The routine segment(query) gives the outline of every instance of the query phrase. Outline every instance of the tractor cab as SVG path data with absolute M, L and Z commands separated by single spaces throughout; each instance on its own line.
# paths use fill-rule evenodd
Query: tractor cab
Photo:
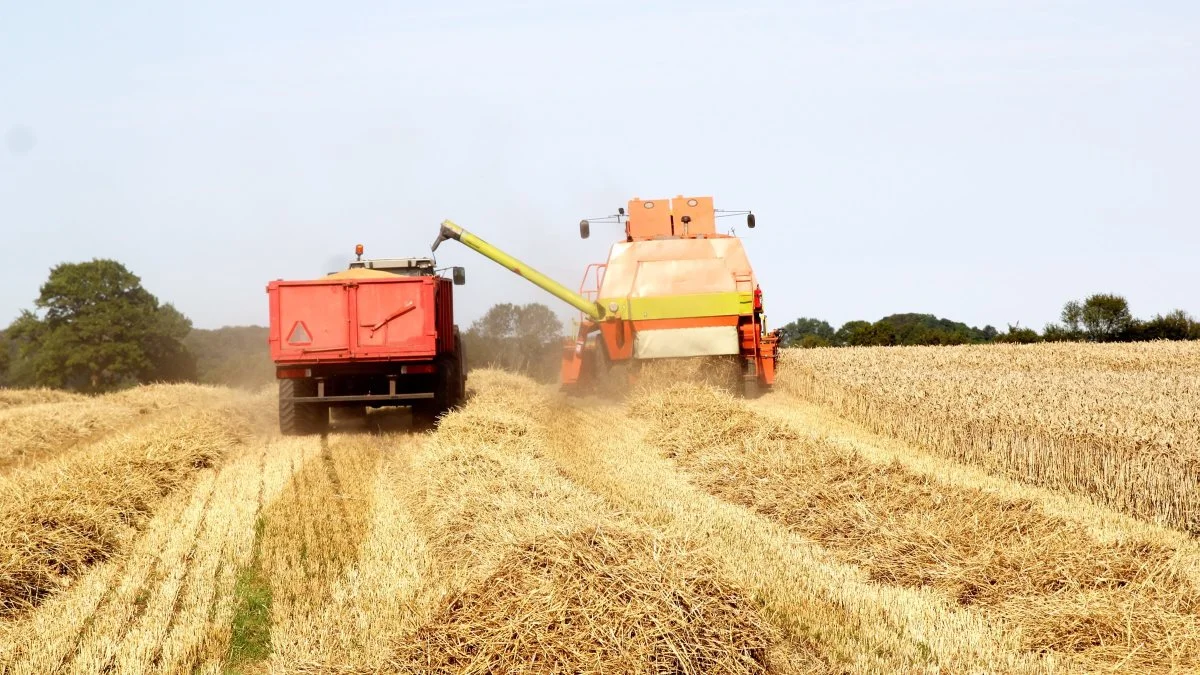
M 357 260 L 350 262 L 349 269 L 369 269 L 404 276 L 432 276 L 436 275 L 434 259 L 429 258 L 383 258 L 379 259 Z
M 345 276 L 354 276 L 384 274 L 403 276 L 438 276 L 435 259 L 429 257 L 362 259 L 363 247 L 359 244 L 356 248 L 356 259 L 350 262 L 347 271 L 340 275 Z M 465 285 L 465 269 L 461 267 L 451 267 L 454 285 Z

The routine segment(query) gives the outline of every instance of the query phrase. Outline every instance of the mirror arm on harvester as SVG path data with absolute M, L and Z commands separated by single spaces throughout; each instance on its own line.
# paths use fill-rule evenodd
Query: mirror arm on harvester
M 444 220 L 439 235 L 431 247 L 435 252 L 442 242 L 451 239 L 457 240 L 469 248 L 492 260 L 578 309 L 593 320 L 599 321 L 605 318 L 606 311 L 599 303 L 591 301 L 538 271 L 467 231 L 449 220 Z

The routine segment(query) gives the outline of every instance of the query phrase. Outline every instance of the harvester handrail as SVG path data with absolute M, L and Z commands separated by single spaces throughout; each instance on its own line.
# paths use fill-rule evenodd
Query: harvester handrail
M 589 300 L 595 302 L 599 300 L 600 293 L 603 282 L 604 275 L 607 269 L 607 263 L 590 263 L 585 270 L 580 286 L 579 291 L 580 295 Z M 589 285 L 589 279 L 592 281 Z
M 597 322 L 605 317 L 604 308 L 598 303 L 588 299 L 538 271 L 534 268 L 497 248 L 449 220 L 443 220 L 440 232 L 432 247 L 434 252 L 442 242 L 448 239 L 454 239 L 529 281 L 576 308 Z
M 595 300 L 599 298 L 600 289 L 603 282 L 603 275 L 607 268 L 607 263 L 590 263 L 585 270 L 582 280 L 580 284 L 579 293 L 588 299 Z

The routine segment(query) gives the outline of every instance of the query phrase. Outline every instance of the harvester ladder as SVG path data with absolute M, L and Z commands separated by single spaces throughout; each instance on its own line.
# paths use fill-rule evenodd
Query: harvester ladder
M 761 356 L 761 343 L 760 339 L 761 329 L 754 306 L 754 297 L 755 291 L 753 274 L 747 273 L 734 273 L 735 287 L 741 293 L 747 294 L 751 305 L 750 312 L 754 338 L 754 350 L 753 354 L 755 367 L 755 373 L 757 376 L 758 366 Z

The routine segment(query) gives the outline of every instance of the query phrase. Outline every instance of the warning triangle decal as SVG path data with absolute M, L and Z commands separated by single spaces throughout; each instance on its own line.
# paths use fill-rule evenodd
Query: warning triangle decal
M 311 343 L 312 339 L 305 325 L 301 321 L 297 321 L 294 326 L 288 338 L 288 343 L 302 345 Z

